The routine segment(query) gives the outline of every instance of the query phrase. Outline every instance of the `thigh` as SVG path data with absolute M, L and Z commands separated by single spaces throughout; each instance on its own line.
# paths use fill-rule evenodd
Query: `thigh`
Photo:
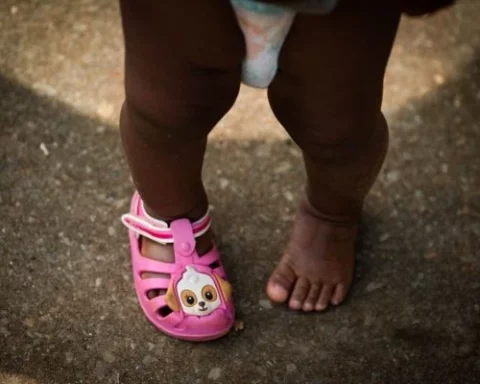
M 163 0 L 159 1 L 143 0 L 120 0 L 126 50 L 125 67 L 125 84 L 128 103 L 148 111 L 167 108 L 169 104 L 182 103 L 213 103 L 225 96 L 225 92 L 236 92 L 240 79 L 240 68 L 244 53 L 243 37 L 237 23 L 229 2 L 224 0 Z
M 322 135 L 326 140 L 348 136 L 363 128 L 372 130 L 380 111 L 384 73 L 399 22 L 400 11 L 381 0 L 341 0 L 338 7 L 329 15 L 298 15 L 286 40 L 279 59 L 279 71 L 269 90 L 269 97 L 276 114 L 294 137 L 296 131 L 314 131 L 323 130 Z

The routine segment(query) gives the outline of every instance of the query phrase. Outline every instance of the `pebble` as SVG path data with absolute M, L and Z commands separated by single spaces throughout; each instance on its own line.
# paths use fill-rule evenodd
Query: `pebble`
M 365 290 L 369 293 L 379 289 L 383 287 L 384 285 L 384 283 L 378 282 L 370 282 L 367 286 Z
M 384 242 L 386 241 L 390 238 L 390 234 L 386 233 L 387 234 L 383 234 L 380 238 L 379 240 L 380 242 Z
M 229 180 L 224 178 L 221 178 L 219 179 L 220 187 L 222 190 L 226 189 L 229 185 Z
M 41 151 L 42 151 L 45 156 L 48 156 L 49 154 L 49 152 L 45 144 L 42 142 L 39 147 Z
M 386 180 L 391 183 L 396 182 L 399 180 L 400 176 L 400 171 L 394 170 L 392 170 L 386 174 Z
M 109 363 L 113 363 L 115 361 L 115 357 L 112 352 L 108 351 L 106 351 L 102 353 L 102 356 L 103 360 Z
M 104 118 L 108 118 L 111 117 L 114 111 L 114 108 L 113 104 L 107 103 L 109 102 L 101 101 L 97 109 L 97 113 L 100 117 Z
M 441 85 L 445 83 L 445 77 L 441 74 L 435 74 L 434 76 L 434 80 L 437 85 Z
M 116 231 L 114 227 L 110 226 L 109 228 L 108 226 L 108 235 L 110 236 L 114 236 L 116 235 Z
M 24 319 L 23 323 L 26 327 L 31 328 L 34 326 L 34 322 L 33 319 L 27 318 L 25 319 Z
M 150 355 L 147 354 L 142 360 L 142 362 L 145 366 L 146 365 L 157 362 L 157 360 L 154 356 Z
M 297 369 L 296 365 L 292 363 L 288 363 L 290 364 L 287 364 L 286 368 L 287 372 L 287 374 L 290 374 L 296 371 Z
M 294 199 L 294 195 L 289 191 L 285 191 L 283 194 L 283 195 L 287 201 L 292 202 Z
M 213 380 L 217 380 L 220 378 L 222 371 L 222 369 L 218 367 L 216 367 L 211 370 L 208 375 L 208 379 Z
M 275 168 L 274 173 L 278 174 L 285 173 L 291 170 L 292 166 L 289 162 L 281 162 L 279 166 Z
M 73 360 L 74 356 L 72 352 L 66 352 L 65 355 L 65 360 L 67 364 L 70 364 Z
M 258 303 L 262 308 L 267 309 L 272 309 L 273 307 L 273 305 L 270 300 L 266 299 L 260 299 Z
M 54 96 L 57 94 L 57 90 L 55 88 L 48 84 L 40 83 L 34 83 L 32 86 L 32 88 L 38 91 L 42 94 L 44 94 L 47 96 Z

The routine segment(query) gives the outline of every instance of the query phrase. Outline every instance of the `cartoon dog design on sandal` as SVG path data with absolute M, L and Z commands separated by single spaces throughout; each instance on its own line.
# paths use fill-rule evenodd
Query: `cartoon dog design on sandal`
M 197 272 L 193 266 L 186 266 L 186 270 L 174 288 L 174 284 L 170 284 L 169 288 L 166 295 L 166 302 L 171 309 L 176 312 L 181 309 L 186 315 L 200 316 L 204 316 L 208 315 L 217 309 L 221 304 L 222 300 L 228 301 L 231 295 L 232 290 L 230 284 L 219 276 L 213 274 L 213 277 L 209 274 Z

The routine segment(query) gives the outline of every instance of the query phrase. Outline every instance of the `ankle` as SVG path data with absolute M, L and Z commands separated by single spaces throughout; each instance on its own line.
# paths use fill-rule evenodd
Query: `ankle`
M 326 212 L 319 209 L 315 204 L 314 205 L 306 194 L 305 197 L 301 200 L 298 208 L 300 212 L 303 212 L 311 216 L 326 223 L 333 225 L 337 227 L 355 227 L 357 226 L 361 216 L 360 212 L 350 213 L 329 212 L 329 211 Z
M 175 210 L 170 208 L 166 211 L 162 210 L 163 211 L 154 210 L 142 201 L 143 210 L 145 214 L 149 219 L 162 221 L 168 223 L 181 218 L 188 218 L 192 223 L 202 218 L 208 213 L 209 209 L 208 201 L 205 198 L 205 201 L 202 201 L 195 205 L 191 208 L 183 210 Z M 184 212 L 179 214 L 172 212 Z

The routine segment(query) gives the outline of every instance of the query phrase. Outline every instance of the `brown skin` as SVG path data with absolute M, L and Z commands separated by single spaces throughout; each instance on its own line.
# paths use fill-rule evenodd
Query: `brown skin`
M 360 217 L 363 201 L 378 173 L 385 155 L 388 139 L 387 127 L 380 110 L 384 72 L 400 16 L 400 10 L 379 0 L 372 0 L 367 8 L 363 0 L 342 2 L 330 16 L 298 15 L 283 48 L 279 62 L 280 71 L 269 88 L 268 96 L 275 115 L 303 151 L 308 179 L 305 196 L 298 210 L 289 246 L 267 285 L 267 293 L 273 301 L 289 303 L 290 308 L 297 310 L 324 310 L 330 303 L 338 304 L 344 300 L 352 279 L 357 222 Z M 126 98 L 121 117 L 121 131 L 124 147 L 135 184 L 151 215 L 165 219 L 180 217 L 198 218 L 204 213 L 208 204 L 201 178 L 201 172 L 207 134 L 232 105 L 239 90 L 241 62 L 245 51 L 243 37 L 227 0 L 207 0 L 200 2 L 194 0 L 153 2 L 145 0 L 121 0 L 126 44 Z M 144 256 L 173 261 L 172 247 L 163 247 L 144 239 L 142 250 Z M 209 233 L 200 242 L 200 248 L 208 249 L 212 239 Z
M 298 15 L 283 48 L 279 61 L 280 70 L 270 87 L 268 95 L 274 113 L 303 151 L 308 180 L 306 195 L 298 210 L 289 247 L 267 285 L 267 293 L 272 300 L 283 302 L 288 300 L 291 309 L 324 310 L 330 303 L 338 304 L 344 300 L 352 279 L 356 233 L 364 199 L 376 178 L 385 157 L 388 141 L 388 133 L 386 123 L 380 111 L 384 73 L 399 20 L 399 9 L 381 6 L 381 2 L 372 9 L 361 2 L 340 3 L 334 13 L 329 16 Z

